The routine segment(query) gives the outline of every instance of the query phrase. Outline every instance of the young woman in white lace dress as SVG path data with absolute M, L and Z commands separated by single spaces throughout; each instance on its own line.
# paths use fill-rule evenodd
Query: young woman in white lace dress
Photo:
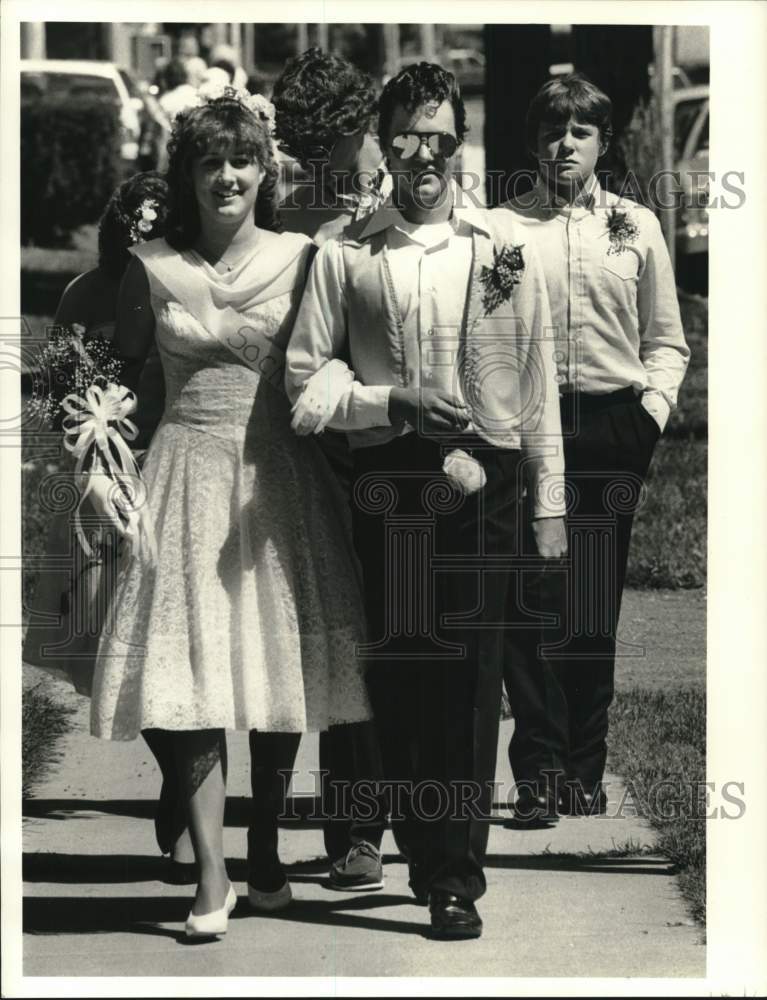
M 226 772 L 226 728 L 293 733 L 369 718 L 362 668 L 354 652 L 364 629 L 356 572 L 333 476 L 315 441 L 296 437 L 290 429 L 290 407 L 282 387 L 281 360 L 305 278 L 311 243 L 304 235 L 274 233 L 255 224 L 259 187 L 276 172 L 268 126 L 243 96 L 227 95 L 180 114 L 174 123 L 168 176 L 170 196 L 167 237 L 138 246 L 121 288 L 115 344 L 129 362 L 123 381 L 133 385 L 151 343 L 156 339 L 166 378 L 166 408 L 143 466 L 149 521 L 156 539 L 156 560 L 133 557 L 118 583 L 111 618 L 101 640 L 92 701 L 92 732 L 106 739 L 134 739 L 143 728 L 172 732 L 182 792 L 186 802 L 200 880 L 186 933 L 222 933 L 235 899 L 224 865 L 222 837 Z M 107 516 L 116 517 L 105 490 L 98 491 L 97 506 Z

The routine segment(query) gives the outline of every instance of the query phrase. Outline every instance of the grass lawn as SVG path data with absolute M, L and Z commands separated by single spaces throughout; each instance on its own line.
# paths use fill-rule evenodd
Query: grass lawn
M 646 483 L 647 495 L 645 502 L 635 519 L 627 575 L 627 585 L 633 587 L 685 589 L 705 586 L 706 579 L 707 521 L 707 443 L 706 439 L 663 437 L 658 443 Z
M 58 743 L 70 727 L 69 718 L 73 710 L 52 699 L 44 690 L 44 684 L 24 687 L 22 695 L 22 799 L 28 799 L 32 793 L 35 784 L 42 779 L 50 766 L 58 759 Z
M 669 691 L 684 685 L 704 689 L 706 680 L 706 595 L 704 590 L 644 590 L 626 590 L 623 598 L 618 633 L 619 644 L 615 675 L 616 688 L 619 692 L 638 687 L 659 691 Z
M 679 291 L 680 308 L 685 335 L 691 353 L 688 369 L 679 394 L 678 407 L 672 415 L 665 433 L 665 439 L 687 437 L 705 438 L 707 434 L 707 393 L 708 371 L 707 357 L 708 351 L 708 299 L 692 295 Z
M 635 796 L 641 812 L 658 832 L 659 850 L 675 864 L 681 888 L 693 917 L 700 922 L 705 922 L 705 880 L 706 846 L 705 810 L 700 790 L 705 790 L 706 697 L 702 686 L 683 686 L 664 691 L 657 691 L 640 688 L 618 691 L 610 712 L 609 765 L 624 778 Z
M 21 246 L 21 269 L 51 273 L 68 273 L 79 274 L 96 266 L 98 258 L 98 227 L 94 225 L 80 227 L 72 236 L 72 246 L 68 248 L 54 248 L 31 246 Z

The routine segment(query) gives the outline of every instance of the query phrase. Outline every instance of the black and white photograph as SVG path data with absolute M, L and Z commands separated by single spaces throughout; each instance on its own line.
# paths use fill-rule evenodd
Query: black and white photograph
M 757 995 L 767 987 L 764 738 L 765 469 L 764 218 L 765 6 L 748 3 L 548 3 L 298 4 L 290 11 L 258 2 L 45 4 L 17 0 L 2 12 L 2 456 L 3 995 L 239 995 L 422 992 L 578 995 Z

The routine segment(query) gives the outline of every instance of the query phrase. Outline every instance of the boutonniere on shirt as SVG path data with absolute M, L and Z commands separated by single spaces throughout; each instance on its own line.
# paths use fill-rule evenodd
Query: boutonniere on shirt
M 504 244 L 500 249 L 493 247 L 493 267 L 481 267 L 479 278 L 484 290 L 482 302 L 485 317 L 489 316 L 511 297 L 514 289 L 521 281 L 525 266 L 522 250 L 524 245 L 512 245 Z M 481 489 L 486 483 L 486 473 L 480 461 L 464 449 L 454 449 L 448 453 L 443 464 L 443 471 L 452 484 L 465 495 L 469 495 Z M 462 372 L 465 390 L 470 398 L 472 386 L 476 384 L 476 371 L 477 359 L 471 345 L 466 345 L 462 366 Z
M 629 217 L 628 211 L 612 208 L 607 214 L 607 229 L 610 242 L 610 246 L 607 251 L 607 255 L 616 255 L 624 252 L 629 244 L 635 242 L 639 234 L 639 228 L 635 221 Z
M 520 283 L 525 266 L 522 254 L 523 245 L 509 245 L 505 244 L 499 249 L 493 247 L 493 254 L 494 262 L 492 267 L 482 266 L 479 278 L 484 288 L 483 305 L 486 317 L 490 315 L 502 304 L 510 299 L 515 286 Z

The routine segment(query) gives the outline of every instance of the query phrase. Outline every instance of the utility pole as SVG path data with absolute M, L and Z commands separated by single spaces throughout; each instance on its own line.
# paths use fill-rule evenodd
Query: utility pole
M 388 23 L 383 24 L 384 38 L 384 80 L 387 80 L 396 75 L 399 69 L 400 49 L 400 33 L 398 24 Z
M 425 61 L 432 63 L 437 61 L 435 30 L 434 24 L 422 24 L 420 33 L 421 35 L 421 53 Z
M 672 266 L 675 266 L 675 245 L 676 211 L 673 206 L 675 193 L 672 177 L 674 166 L 674 105 L 673 82 L 673 36 L 674 28 L 670 26 L 655 26 L 654 31 L 655 63 L 655 71 L 653 79 L 655 99 L 657 103 L 661 132 L 661 183 L 658 187 L 661 202 L 660 211 L 660 221 L 667 244 Z
M 305 51 L 309 46 L 308 24 L 304 23 L 298 23 L 296 26 L 297 30 L 296 37 L 296 54 L 299 55 Z

